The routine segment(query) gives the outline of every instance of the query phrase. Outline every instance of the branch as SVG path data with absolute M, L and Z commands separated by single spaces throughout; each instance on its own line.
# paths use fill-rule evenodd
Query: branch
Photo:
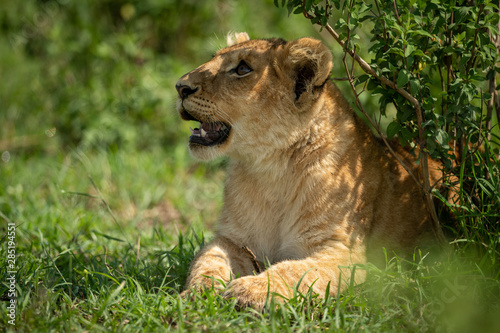
M 395 83 L 383 76 L 378 75 L 374 69 L 364 60 L 360 57 L 352 50 L 346 48 L 344 41 L 340 40 L 339 36 L 335 30 L 328 24 L 326 24 L 325 28 L 345 51 L 354 58 L 354 59 L 366 73 L 371 75 L 379 80 L 384 84 L 388 86 L 400 94 L 406 99 L 420 111 L 421 109 L 418 100 L 416 99 L 405 90 L 397 87 Z
M 243 246 L 242 248 L 252 263 L 255 273 L 260 274 L 262 271 L 255 255 L 248 246 Z
M 399 24 L 400 26 L 401 24 L 401 23 L 397 7 L 396 0 L 393 0 L 393 3 L 396 17 Z

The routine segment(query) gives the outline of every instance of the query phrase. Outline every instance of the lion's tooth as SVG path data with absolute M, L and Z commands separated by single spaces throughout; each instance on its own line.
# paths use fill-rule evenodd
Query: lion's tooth
M 200 132 L 199 134 L 198 130 L 193 130 L 190 126 L 189 130 L 190 129 L 192 135 L 195 136 L 199 137 L 200 136 Z
M 205 137 L 207 133 L 202 127 L 201 130 L 201 137 Z

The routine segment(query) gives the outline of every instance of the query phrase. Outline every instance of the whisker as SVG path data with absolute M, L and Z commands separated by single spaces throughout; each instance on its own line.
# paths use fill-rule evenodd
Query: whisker
M 234 122 L 230 116 L 226 113 L 224 111 L 216 109 L 218 110 L 214 111 L 219 113 L 218 115 L 223 117 L 221 118 L 227 118 L 226 121 L 229 125 L 233 126 Z
M 215 115 L 215 112 L 218 112 L 219 115 L 225 118 L 228 118 L 228 122 L 232 127 L 234 122 L 231 116 L 224 111 L 218 108 L 216 108 L 214 112 Z

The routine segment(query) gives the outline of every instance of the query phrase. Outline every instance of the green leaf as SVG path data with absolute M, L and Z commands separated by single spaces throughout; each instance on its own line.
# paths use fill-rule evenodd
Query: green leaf
M 410 73 L 410 72 L 405 69 L 403 69 L 399 72 L 396 84 L 398 88 L 402 88 L 403 87 L 409 82 L 411 74 Z
M 374 80 L 376 79 L 370 78 L 368 82 L 367 89 L 367 90 L 372 91 L 376 89 L 379 85 L 378 81 Z
M 273 0 L 274 4 L 274 6 L 280 8 L 279 1 L 280 0 Z M 286 6 L 285 5 L 287 1 L 288 0 L 282 0 L 281 2 L 281 6 L 282 8 Z
M 424 53 L 422 50 L 418 49 L 416 49 L 413 53 L 412 55 L 415 56 L 419 56 L 423 58 L 425 60 L 431 60 L 431 58 L 425 54 Z
M 441 129 L 437 129 L 435 138 L 441 146 L 443 146 L 448 145 L 449 139 L 449 135 L 445 131 Z
M 455 39 L 457 42 L 461 42 L 466 36 L 466 32 L 465 31 L 461 33 L 456 35 L 455 38 Z
M 399 48 L 395 47 L 392 47 L 386 52 L 392 54 L 396 54 L 402 57 L 404 57 L 404 55 L 403 51 Z
M 304 9 L 304 7 L 300 6 L 296 8 L 293 12 L 293 14 L 299 14 L 303 13 Z
M 288 16 L 290 16 L 292 13 L 294 9 L 294 6 L 289 2 L 287 5 Z
M 312 6 L 313 0 L 306 0 L 305 3 L 305 9 L 306 11 L 310 11 L 310 10 Z
M 493 34 L 498 35 L 499 33 L 499 31 L 497 27 L 493 25 L 489 24 L 485 26 L 487 27 L 485 28 L 488 28 Z
M 405 50 L 404 55 L 406 58 L 410 56 L 414 51 L 415 50 L 415 46 L 414 46 L 410 44 L 410 45 L 407 46 Z
M 402 126 L 401 132 L 401 136 L 408 142 L 410 142 L 413 138 L 413 134 L 407 128 L 403 127 Z
M 425 36 L 431 38 L 436 38 L 428 32 L 424 30 L 409 30 L 408 33 L 409 34 L 413 33 L 419 35 Z
M 432 124 L 434 124 L 434 121 L 432 120 L 428 120 L 422 124 L 422 128 L 424 128 Z
M 414 96 L 419 92 L 420 86 L 420 82 L 417 80 L 410 80 L 410 94 Z
M 321 16 L 321 20 L 320 20 L 322 28 L 323 27 L 325 27 L 328 22 L 327 22 L 328 20 L 326 16 Z
M 456 9 L 454 13 L 455 20 L 454 24 L 459 24 L 463 22 L 469 17 L 470 17 L 469 12 L 471 8 L 472 7 L 460 7 Z
M 436 145 L 435 141 L 431 138 L 427 137 L 429 138 L 426 138 L 426 147 L 429 153 L 430 154 L 431 154 L 435 151 L 436 147 Z
M 391 139 L 400 132 L 401 128 L 400 124 L 396 122 L 392 122 L 388 125 L 387 130 L 387 138 L 390 139 Z
M 370 78 L 370 76 L 366 74 L 362 74 L 364 75 L 360 75 L 357 79 L 356 85 L 360 84 L 366 81 Z

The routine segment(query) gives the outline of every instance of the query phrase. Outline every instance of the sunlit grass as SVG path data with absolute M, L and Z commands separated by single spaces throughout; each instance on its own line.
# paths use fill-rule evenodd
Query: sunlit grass
M 469 252 L 453 252 L 436 259 L 417 254 L 413 260 L 393 259 L 384 270 L 367 265 L 358 267 L 369 272 L 367 282 L 350 288 L 336 297 L 319 297 L 311 293 L 297 294 L 285 303 L 273 302 L 263 314 L 250 309 L 236 310 L 234 301 L 224 299 L 209 290 L 195 295 L 192 300 L 179 297 L 192 257 L 211 234 L 202 223 L 213 224 L 219 211 L 224 173 L 214 165 L 202 166 L 185 157 L 187 168 L 165 170 L 170 165 L 168 155 L 161 151 L 152 152 L 116 153 L 75 151 L 68 154 L 23 161 L 11 161 L 1 169 L 6 184 L 0 196 L 2 212 L 17 224 L 18 280 L 18 331 L 160 331 L 252 331 L 275 332 L 318 331 L 443 331 L 466 332 L 480 326 L 483 332 L 498 330 L 500 284 L 490 256 Z M 5 306 L 2 302 L 0 325 L 6 327 Z M 6 260 L 5 249 L 1 248 L 0 261 Z

